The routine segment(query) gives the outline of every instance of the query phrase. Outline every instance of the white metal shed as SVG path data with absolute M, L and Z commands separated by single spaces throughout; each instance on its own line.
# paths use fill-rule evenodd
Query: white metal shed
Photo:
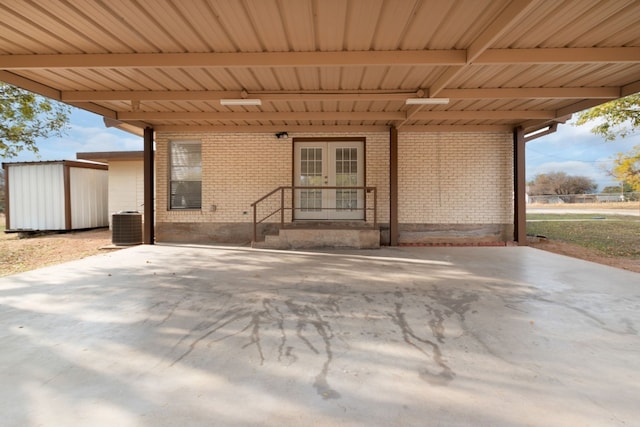
M 144 214 L 144 176 L 143 151 L 112 151 L 110 152 L 80 152 L 76 153 L 76 158 L 80 160 L 96 162 L 108 164 L 108 194 L 108 204 L 109 220 L 112 221 L 112 214 L 123 211 L 137 211 Z
M 4 163 L 6 186 L 6 230 L 11 231 L 53 231 L 86 229 L 108 226 L 108 166 L 100 163 L 62 160 L 58 161 Z

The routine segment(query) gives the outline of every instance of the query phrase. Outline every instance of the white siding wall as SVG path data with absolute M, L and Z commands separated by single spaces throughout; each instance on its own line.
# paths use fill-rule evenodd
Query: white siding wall
M 70 173 L 71 221 L 72 229 L 78 229 L 108 226 L 108 212 L 107 208 L 108 200 L 108 170 L 70 167 Z
M 109 161 L 109 204 L 108 208 L 109 216 L 109 221 L 111 224 L 111 215 L 120 211 L 135 211 L 144 212 L 144 170 L 142 161 Z
M 65 230 L 64 183 L 63 164 L 40 164 L 38 165 L 10 165 L 8 170 L 9 182 L 9 197 L 10 229 L 45 230 Z

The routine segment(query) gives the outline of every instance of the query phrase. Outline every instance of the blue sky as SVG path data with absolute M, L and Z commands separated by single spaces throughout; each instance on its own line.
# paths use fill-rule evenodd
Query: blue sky
M 527 181 L 531 180 L 538 174 L 559 171 L 572 175 L 586 176 L 594 180 L 598 185 L 600 190 L 609 185 L 621 185 L 606 172 L 613 167 L 613 160 L 618 152 L 628 152 L 635 146 L 640 144 L 640 134 L 610 142 L 606 142 L 602 137 L 593 134 L 589 131 L 593 125 L 575 126 L 571 121 L 566 124 L 559 125 L 557 132 L 528 142 L 526 147 Z
M 640 144 L 640 134 L 612 142 L 605 142 L 602 138 L 591 133 L 589 125 L 575 126 L 570 123 L 559 126 L 556 133 L 537 139 L 527 143 L 526 157 L 527 163 L 527 180 L 532 180 L 536 174 L 557 171 L 563 171 L 570 175 L 580 175 L 589 177 L 598 183 L 600 190 L 609 185 L 620 185 L 606 173 L 612 166 L 612 160 L 618 152 L 625 152 Z M 69 131 L 64 137 L 45 140 L 39 142 L 40 157 L 26 151 L 16 158 L 2 160 L 7 162 L 49 160 L 74 160 L 76 152 L 142 150 L 143 146 L 142 138 L 113 128 L 106 128 L 101 117 L 78 109 L 73 109 Z
M 73 108 L 70 120 L 70 127 L 63 137 L 44 139 L 38 142 L 39 151 L 38 155 L 25 151 L 15 158 L 1 160 L 7 162 L 58 160 L 75 160 L 77 152 L 108 151 L 134 151 L 143 149 L 143 139 L 135 135 L 112 128 L 106 128 L 101 116 L 81 110 Z

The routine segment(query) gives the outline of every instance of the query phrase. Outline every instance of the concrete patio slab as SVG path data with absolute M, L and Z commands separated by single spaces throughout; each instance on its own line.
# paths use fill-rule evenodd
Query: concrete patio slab
M 378 251 L 284 252 L 225 247 L 155 245 L 140 246 L 0 279 L 0 413 L 2 426 L 440 426 L 569 426 L 628 426 L 638 423 L 640 387 L 640 275 L 528 248 L 384 248 Z

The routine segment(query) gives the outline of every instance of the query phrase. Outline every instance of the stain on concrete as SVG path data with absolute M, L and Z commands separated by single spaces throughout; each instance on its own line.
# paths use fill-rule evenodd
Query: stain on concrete
M 374 299 L 366 294 L 362 294 L 363 297 L 367 303 L 370 303 L 374 301 Z
M 255 345 L 259 355 L 260 359 L 260 365 L 263 365 L 265 359 L 261 344 L 260 335 L 260 328 L 261 316 L 266 312 L 261 312 L 257 313 L 252 313 L 250 317 L 250 321 L 248 325 L 243 329 L 239 332 L 243 332 L 250 328 L 251 330 L 250 338 L 250 342 L 242 346 L 243 350 L 252 345 Z
M 461 321 L 465 320 L 466 313 L 470 310 L 471 305 L 479 300 L 479 296 L 477 292 L 467 291 L 462 291 L 458 289 L 446 288 L 437 286 L 433 286 L 425 292 L 429 297 L 440 305 L 445 307 L 449 310 L 445 314 L 448 316 L 454 314 L 458 315 Z
M 447 324 L 464 331 L 465 316 L 478 297 L 477 293 L 442 287 L 414 285 L 410 287 L 390 289 L 375 293 L 356 291 L 352 293 L 345 286 L 337 293 L 332 284 L 313 283 L 299 283 L 292 297 L 291 288 L 287 287 L 286 300 L 279 289 L 272 286 L 238 294 L 222 292 L 219 307 L 205 307 L 196 300 L 184 297 L 171 307 L 156 307 L 166 310 L 159 323 L 170 328 L 178 313 L 186 312 L 201 316 L 202 320 L 187 330 L 170 351 L 170 366 L 186 362 L 198 348 L 214 348 L 218 343 L 234 339 L 235 344 L 257 367 L 275 363 L 290 366 L 300 362 L 309 363 L 308 358 L 317 355 L 319 359 L 311 385 L 323 400 L 341 399 L 341 392 L 331 384 L 331 378 L 343 375 L 343 369 L 333 370 L 335 347 L 340 346 L 340 353 L 352 351 L 351 344 L 341 337 L 344 333 L 342 322 L 349 322 L 349 328 L 360 322 L 360 335 L 383 346 L 387 343 L 394 345 L 404 343 L 421 355 L 423 361 L 415 366 L 416 375 L 427 383 L 437 386 L 448 385 L 457 376 L 444 355 L 447 338 Z M 357 300 L 358 312 L 352 309 Z
M 194 332 L 207 331 L 203 334 L 200 334 L 194 339 L 190 343 L 186 351 L 183 352 L 170 363 L 170 367 L 181 361 L 195 350 L 198 344 L 217 332 L 229 324 L 238 320 L 248 317 L 250 314 L 247 310 L 238 308 L 231 308 L 223 313 L 223 315 L 218 320 L 214 321 L 206 320 L 199 323 L 186 335 L 179 340 L 174 347 L 174 349 L 180 347 L 182 343 L 192 336 Z M 229 334 L 219 339 L 222 340 L 241 331 L 239 331 L 233 334 Z
M 436 338 L 439 343 L 444 343 L 445 332 L 444 321 L 444 316 L 441 310 L 437 309 L 433 309 L 426 305 L 427 310 L 434 314 L 435 318 L 430 319 L 428 323 L 431 330 L 433 334 Z
M 426 338 L 419 337 L 409 324 L 403 311 L 403 304 L 397 302 L 395 305 L 395 311 L 389 314 L 393 322 L 400 327 L 404 341 L 410 346 L 414 348 L 433 361 L 436 367 L 435 370 L 427 365 L 419 373 L 421 378 L 433 385 L 446 385 L 455 378 L 455 374 L 451 368 L 445 363 L 440 347 L 432 341 Z
M 297 332 L 298 337 L 309 346 L 311 350 L 318 354 L 320 353 L 307 338 L 301 334 L 308 324 L 313 327 L 321 338 L 324 345 L 324 352 L 326 358 L 322 366 L 321 372 L 316 376 L 313 386 L 319 395 L 324 399 L 337 399 L 341 397 L 337 391 L 330 387 L 327 381 L 330 366 L 333 359 L 333 353 L 331 344 L 331 340 L 334 336 L 330 324 L 324 320 L 316 308 L 308 304 L 300 305 L 288 300 L 286 303 L 291 312 L 296 315 L 298 319 Z M 336 302 L 335 298 L 329 298 L 329 306 L 335 306 Z

